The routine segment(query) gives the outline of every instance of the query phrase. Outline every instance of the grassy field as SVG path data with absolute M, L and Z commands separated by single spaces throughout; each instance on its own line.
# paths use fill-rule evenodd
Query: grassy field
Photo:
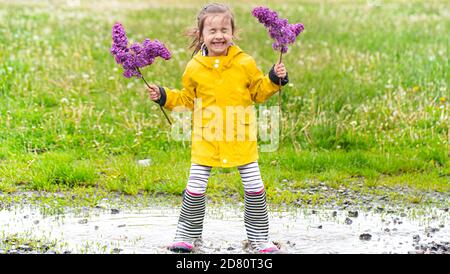
M 317 192 L 313 198 L 301 190 L 323 183 L 332 189 L 342 187 L 376 191 L 378 187 L 408 187 L 413 196 L 391 195 L 393 200 L 400 199 L 414 203 L 423 201 L 416 198 L 422 192 L 450 193 L 449 130 L 449 58 L 450 8 L 444 1 L 369 1 L 227 1 L 234 10 L 240 37 L 236 44 L 254 57 L 262 71 L 268 71 L 277 58 L 264 28 L 250 14 L 255 5 L 265 5 L 276 10 L 291 22 L 302 22 L 306 29 L 297 42 L 283 58 L 292 82 L 283 89 L 283 133 L 280 148 L 277 152 L 260 153 L 260 165 L 270 201 L 274 203 L 326 203 L 329 199 Z M 161 85 L 180 88 L 182 74 L 191 54 L 184 31 L 195 24 L 196 14 L 205 1 L 146 1 L 94 1 L 0 1 L 0 192 L 11 193 L 32 190 L 55 192 L 61 191 L 81 193 L 161 194 L 180 195 L 186 184 L 190 163 L 190 143 L 173 140 L 170 136 L 170 127 L 159 109 L 149 100 L 142 79 L 125 79 L 109 52 L 111 45 L 111 26 L 118 20 L 124 25 L 130 40 L 141 42 L 145 38 L 158 39 L 166 44 L 173 56 L 170 61 L 159 61 L 143 71 L 147 81 Z M 208 196 L 213 202 L 242 195 L 243 189 L 236 169 L 215 169 L 209 183 Z M 146 167 L 137 166 L 136 160 L 151 158 L 151 165 Z M 272 106 L 277 104 L 276 95 L 263 105 Z

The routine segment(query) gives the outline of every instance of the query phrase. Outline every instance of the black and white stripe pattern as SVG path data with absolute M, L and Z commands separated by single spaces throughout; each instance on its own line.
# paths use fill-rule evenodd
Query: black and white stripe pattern
M 205 212 L 205 193 L 209 176 L 210 175 L 211 167 L 193 164 L 191 165 L 189 181 L 183 195 L 183 200 L 175 238 L 175 242 L 185 241 L 192 244 L 195 240 L 201 237 L 203 228 L 203 223 Z
M 269 224 L 267 208 L 266 203 L 266 195 L 264 190 L 260 193 L 249 193 L 245 192 L 244 197 L 245 206 L 244 219 L 248 239 L 254 249 L 259 250 L 263 249 L 269 242 Z
M 264 189 L 264 185 L 261 176 L 259 167 L 258 162 L 253 162 L 248 164 L 240 166 L 238 168 L 243 184 L 244 188 L 244 191 L 250 193 L 259 193 Z
M 261 250 L 268 246 L 269 240 L 269 224 L 264 185 L 261 176 L 259 166 L 257 162 L 254 162 L 238 167 L 244 187 L 244 197 L 245 205 L 244 220 L 248 239 L 255 250 Z
M 189 178 L 188 183 L 186 189 L 190 192 L 196 194 L 204 194 L 206 191 L 208 180 L 212 168 L 213 167 L 200 165 L 193 163 L 191 165 Z
M 253 162 L 239 167 L 238 168 L 244 187 L 244 194 L 245 205 L 244 220 L 248 238 L 254 250 L 261 250 L 268 246 L 269 242 L 269 224 L 267 207 L 266 202 L 266 195 L 263 182 L 261 176 L 259 166 L 257 162 Z M 189 180 L 183 195 L 183 200 L 175 238 L 175 242 L 179 242 L 183 241 L 193 244 L 196 239 L 201 238 L 205 213 L 205 194 L 209 177 L 212 167 L 195 164 L 191 165 Z

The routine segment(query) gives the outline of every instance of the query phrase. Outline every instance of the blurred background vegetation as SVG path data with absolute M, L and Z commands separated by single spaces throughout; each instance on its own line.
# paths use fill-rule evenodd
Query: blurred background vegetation
M 305 30 L 283 59 L 290 75 L 290 84 L 283 88 L 283 134 L 279 151 L 260 154 L 260 164 L 270 200 L 282 199 L 286 189 L 290 189 L 291 201 L 299 197 L 295 189 L 305 187 L 305 180 L 321 181 L 331 185 L 344 185 L 353 179 L 362 181 L 365 187 L 387 184 L 406 185 L 424 191 L 448 192 L 450 187 L 449 136 L 449 58 L 450 9 L 447 1 L 244 1 L 225 1 L 234 11 L 240 39 L 235 41 L 242 49 L 254 57 L 262 71 L 268 71 L 279 56 L 273 51 L 266 31 L 251 14 L 253 7 L 261 5 L 276 10 L 280 16 L 305 25 Z M 94 188 L 131 194 L 143 192 L 152 193 L 180 194 L 186 183 L 190 164 L 189 142 L 174 141 L 170 135 L 170 127 L 156 104 L 149 100 L 142 79 L 125 79 L 110 53 L 112 25 L 118 21 L 125 26 L 129 40 L 140 42 L 146 38 L 162 40 L 172 53 L 172 59 L 165 61 L 159 60 L 143 71 L 147 80 L 160 85 L 181 88 L 181 76 L 191 55 L 185 31 L 196 24 L 196 14 L 207 1 L 132 1 L 0 1 L 0 191 L 11 192 L 24 189 L 56 191 L 77 188 L 90 189 Z M 223 197 L 243 190 L 236 170 L 217 169 L 210 180 L 211 197 Z M 151 165 L 144 168 L 135 164 L 138 159 L 151 159 Z M 275 96 L 263 105 L 274 106 L 278 102 Z

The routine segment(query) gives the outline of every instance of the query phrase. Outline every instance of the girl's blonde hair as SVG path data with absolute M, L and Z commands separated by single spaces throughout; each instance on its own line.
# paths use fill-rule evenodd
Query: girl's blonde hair
M 235 23 L 234 16 L 230 8 L 223 4 L 216 3 L 212 3 L 207 5 L 198 13 L 197 18 L 197 26 L 187 31 L 187 35 L 193 39 L 189 47 L 190 49 L 194 48 L 193 56 L 200 51 L 203 43 L 202 34 L 204 26 L 204 22 L 209 14 L 214 14 L 221 13 L 226 15 L 230 18 L 231 22 L 233 38 L 235 38 Z

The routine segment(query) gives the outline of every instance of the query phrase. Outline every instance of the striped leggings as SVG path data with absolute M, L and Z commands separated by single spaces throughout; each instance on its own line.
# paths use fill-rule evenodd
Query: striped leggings
M 239 167 L 238 168 L 244 187 L 244 201 L 245 205 L 244 220 L 248 239 L 254 249 L 259 250 L 263 249 L 269 242 L 268 234 L 269 228 L 268 216 L 265 191 L 258 164 L 257 162 L 253 162 Z M 188 183 L 184 192 L 182 205 L 176 233 L 175 241 L 185 241 L 191 243 L 196 239 L 201 238 L 203 227 L 203 223 L 205 212 L 205 194 L 208 180 L 212 167 L 199 165 L 192 163 Z

